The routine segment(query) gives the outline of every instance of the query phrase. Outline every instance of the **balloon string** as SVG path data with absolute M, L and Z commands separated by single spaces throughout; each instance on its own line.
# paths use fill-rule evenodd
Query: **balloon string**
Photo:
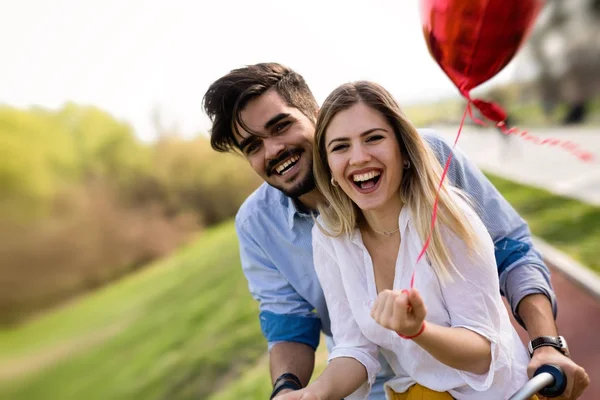
M 454 150 L 460 136 L 467 114 L 468 112 L 470 115 L 470 102 L 464 111 L 459 128 L 450 153 L 446 161 L 444 169 L 440 179 L 434 203 L 430 229 L 428 236 L 420 253 L 417 258 L 411 277 L 410 284 L 411 290 L 414 286 L 416 266 L 426 252 L 426 251 L 429 246 L 437 217 L 437 213 L 439 196 L 442 186 L 450 166 Z
M 414 288 L 416 266 L 428 249 L 437 217 L 437 213 L 439 196 L 445 178 L 449 169 L 453 154 L 455 148 L 463 128 L 467 114 L 473 122 L 482 126 L 489 126 L 486 122 L 475 117 L 472 112 L 471 104 L 473 103 L 478 107 L 484 103 L 489 110 L 490 106 L 496 114 L 497 111 L 502 116 L 503 111 L 500 107 L 492 103 L 488 103 L 478 100 L 472 100 L 467 93 L 465 97 L 468 101 L 464 111 L 456 137 L 453 144 L 452 149 L 448 157 L 439 183 L 433 208 L 430 231 L 417 259 L 411 275 L 410 288 Z M 494 121 L 502 133 L 506 135 L 518 135 L 526 140 L 530 140 L 535 144 L 542 145 L 547 144 L 551 146 L 559 145 L 569 151 L 575 154 L 581 161 L 588 162 L 594 161 L 595 157 L 592 153 L 578 149 L 578 145 L 570 141 L 565 141 L 558 139 L 544 139 L 531 135 L 526 131 L 520 130 L 514 127 L 508 129 L 504 121 Z
M 580 148 L 579 145 L 569 140 L 564 140 L 553 138 L 547 138 L 543 139 L 537 136 L 531 134 L 525 130 L 521 130 L 515 127 L 508 128 L 505 122 L 507 118 L 506 114 L 502 108 L 496 104 L 491 102 L 487 102 L 477 99 L 471 99 L 467 91 L 462 93 L 468 101 L 467 106 L 469 117 L 477 124 L 483 126 L 489 126 L 487 123 L 473 116 L 471 107 L 471 103 L 475 105 L 482 113 L 485 118 L 495 122 L 495 127 L 499 129 L 504 135 L 514 135 L 519 136 L 523 139 L 531 142 L 537 145 L 559 146 L 564 149 L 570 152 L 584 162 L 593 162 L 596 156 L 592 153 Z

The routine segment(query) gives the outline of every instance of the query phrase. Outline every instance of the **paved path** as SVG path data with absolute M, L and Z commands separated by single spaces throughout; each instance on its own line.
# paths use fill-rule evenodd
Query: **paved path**
M 595 157 L 594 162 L 584 162 L 563 148 L 536 145 L 519 137 L 506 138 L 495 130 L 470 126 L 465 127 L 457 145 L 482 169 L 515 181 L 544 188 L 556 193 L 567 195 L 590 203 L 600 205 L 600 128 L 558 128 L 529 130 L 530 134 L 542 139 L 554 138 L 564 141 L 568 140 L 577 145 L 579 149 L 592 153 Z M 600 301 L 582 288 L 566 274 L 550 265 L 552 272 L 552 282 L 559 305 L 557 323 L 560 333 L 567 338 L 573 359 L 587 370 L 592 383 L 580 400 L 600 400 L 600 347 L 597 342 L 600 337 Z M 436 127 L 433 128 L 453 143 L 457 131 L 457 127 Z M 527 334 L 517 323 L 512 321 L 524 342 L 528 341 Z
M 527 184 L 541 187 L 560 194 L 564 194 L 594 204 L 600 205 L 600 127 L 589 127 L 532 129 L 527 131 L 533 136 L 543 139 L 554 138 L 563 141 L 569 141 L 578 146 L 578 149 L 592 153 L 595 157 L 594 162 L 583 162 L 572 153 L 557 146 L 537 145 L 520 137 L 506 137 L 493 129 L 468 126 L 464 128 L 457 145 L 483 169 L 492 173 Z M 454 126 L 434 127 L 434 129 L 453 142 L 458 128 Z
M 587 292 L 583 291 L 558 270 L 551 267 L 552 277 L 552 282 L 558 301 L 558 311 L 557 322 L 559 333 L 567 339 L 573 360 L 586 369 L 592 382 L 580 400 L 600 400 L 600 346 L 598 346 L 598 338 L 600 338 L 600 303 Z M 526 332 L 513 320 L 513 324 L 516 328 L 525 344 L 529 342 Z

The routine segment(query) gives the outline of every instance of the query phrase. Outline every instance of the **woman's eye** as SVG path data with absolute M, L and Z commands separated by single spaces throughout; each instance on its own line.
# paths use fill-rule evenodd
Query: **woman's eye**
M 334 152 L 341 150 L 347 147 L 347 145 L 339 144 L 341 145 L 337 145 L 332 148 L 331 151 Z
M 372 142 L 380 140 L 385 138 L 381 135 L 372 135 L 374 136 L 370 136 L 367 140 L 368 142 Z

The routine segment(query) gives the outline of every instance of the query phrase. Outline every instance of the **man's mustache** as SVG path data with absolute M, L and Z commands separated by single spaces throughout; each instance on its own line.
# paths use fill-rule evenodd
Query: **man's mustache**
M 304 150 L 300 148 L 290 149 L 283 152 L 275 159 L 269 161 L 267 165 L 266 172 L 268 178 L 275 173 L 275 167 L 284 160 L 293 156 L 303 154 Z

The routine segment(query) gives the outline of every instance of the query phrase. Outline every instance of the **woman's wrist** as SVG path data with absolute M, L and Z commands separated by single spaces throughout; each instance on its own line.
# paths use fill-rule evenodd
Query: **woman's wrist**
M 404 339 L 414 339 L 421 335 L 424 331 L 426 326 L 426 322 L 424 321 L 423 321 L 418 331 L 412 334 L 406 335 L 401 334 L 397 332 L 398 336 L 399 336 Z
M 324 381 L 323 377 L 318 378 L 315 382 L 307 387 L 311 394 L 315 395 L 318 399 L 322 400 L 326 400 L 331 398 L 331 388 L 328 382 Z

